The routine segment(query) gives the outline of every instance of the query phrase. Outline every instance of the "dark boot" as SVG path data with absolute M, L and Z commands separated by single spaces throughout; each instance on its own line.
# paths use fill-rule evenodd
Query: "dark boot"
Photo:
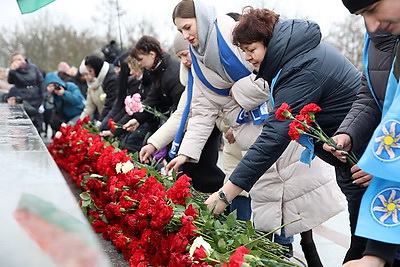
M 314 242 L 308 243 L 303 243 L 301 242 L 300 244 L 306 260 L 308 267 L 323 267 L 322 263 L 320 259 Z
M 287 248 L 287 251 L 285 251 L 284 256 L 288 258 L 294 257 L 293 256 L 293 245 L 291 244 L 283 244 L 281 245 Z

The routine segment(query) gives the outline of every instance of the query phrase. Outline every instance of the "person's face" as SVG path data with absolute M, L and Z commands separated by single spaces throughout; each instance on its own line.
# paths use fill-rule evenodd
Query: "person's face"
M 258 71 L 267 51 L 267 47 L 260 41 L 249 44 L 244 44 L 239 46 L 243 51 L 245 54 L 245 59 L 254 66 L 256 71 Z
M 146 69 L 150 69 L 154 66 L 156 55 L 154 51 L 151 51 L 147 54 L 138 54 L 138 58 L 137 58 L 139 66 L 142 68 Z
M 132 75 L 136 80 L 137 78 L 137 80 L 141 78 L 142 74 L 143 73 L 141 68 L 137 66 L 133 66 L 132 64 L 128 64 L 128 65 L 130 69 L 130 75 Z
M 400 1 L 396 0 L 381 0 L 363 9 L 356 12 L 356 14 L 363 15 L 366 26 L 370 32 L 374 32 L 379 29 L 384 31 L 389 32 L 393 35 L 400 35 Z
M 55 88 L 55 87 L 54 83 L 50 83 L 47 85 L 47 89 L 48 93 L 52 94 L 54 92 Z
M 12 61 L 12 63 L 16 64 L 20 68 L 24 68 L 26 65 L 26 61 L 24 57 L 20 54 L 16 54 L 18 55 L 13 56 Z
M 4 70 L 0 70 L 0 79 L 5 80 L 7 80 L 7 72 Z
M 88 71 L 90 76 L 95 77 L 96 77 L 95 71 L 94 70 L 90 65 L 86 65 L 86 67 Z
M 186 40 L 195 47 L 199 45 L 199 44 L 196 19 L 194 18 L 181 18 L 177 17 L 174 22 L 175 22 L 176 27 L 182 34 L 184 39 Z
M 93 76 L 89 73 L 85 73 L 81 75 L 86 82 L 90 82 L 93 81 L 94 77 L 95 76 Z
M 192 62 L 189 50 L 183 50 L 176 53 L 176 54 L 179 59 L 180 59 L 182 64 L 189 68 L 191 67 L 192 63 Z

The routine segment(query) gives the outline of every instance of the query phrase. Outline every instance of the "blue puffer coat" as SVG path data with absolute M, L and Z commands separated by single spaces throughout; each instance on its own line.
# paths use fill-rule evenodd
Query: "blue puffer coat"
M 361 74 L 346 58 L 330 46 L 321 42 L 321 33 L 318 25 L 312 21 L 296 20 L 279 20 L 275 26 L 272 38 L 269 43 L 266 55 L 260 67 L 260 71 L 258 75 L 271 84 L 272 80 L 277 77 L 275 85 L 270 94 L 274 100 L 274 106 L 266 121 L 261 134 L 235 169 L 230 178 L 233 183 L 248 191 L 264 172 L 276 161 L 286 148 L 291 140 L 288 134 L 288 125 L 292 120 L 281 121 L 275 118 L 275 113 L 282 103 L 286 102 L 296 115 L 306 104 L 315 103 L 323 109 L 316 114 L 316 118 L 322 128 L 328 136 L 332 136 L 350 109 L 355 98 L 357 91 L 361 85 Z M 334 157 L 330 153 L 323 150 L 321 143 L 315 143 L 315 154 L 327 162 L 337 166 L 344 165 Z
M 47 74 L 45 78 L 45 82 L 46 88 L 49 83 L 56 83 L 64 87 L 65 91 L 63 95 L 59 96 L 54 94 L 54 106 L 60 111 L 65 122 L 69 121 L 76 116 L 81 114 L 85 106 L 84 102 L 84 98 L 78 86 L 71 82 L 64 82 L 56 73 L 52 72 Z

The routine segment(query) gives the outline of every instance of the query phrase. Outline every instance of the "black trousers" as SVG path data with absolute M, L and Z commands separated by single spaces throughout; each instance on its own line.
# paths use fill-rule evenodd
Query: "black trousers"
M 222 187 L 224 181 L 225 175 L 224 173 L 217 165 L 219 150 L 221 139 L 221 133 L 217 127 L 214 128 L 207 141 L 204 147 L 198 163 L 192 163 L 186 162 L 182 167 L 182 172 L 191 178 L 193 187 L 197 190 L 204 193 L 212 193 L 216 191 Z

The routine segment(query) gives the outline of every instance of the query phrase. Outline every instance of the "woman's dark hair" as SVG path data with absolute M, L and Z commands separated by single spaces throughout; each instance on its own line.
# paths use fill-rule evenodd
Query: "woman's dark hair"
M 261 9 L 255 9 L 249 6 L 245 7 L 237 25 L 235 27 L 232 34 L 233 36 L 233 44 L 237 46 L 244 44 L 250 44 L 255 42 L 262 41 L 265 46 L 268 46 L 269 42 L 272 38 L 274 27 L 280 16 L 281 15 L 277 14 L 270 10 L 265 8 Z
M 151 51 L 155 52 L 156 56 L 158 59 L 162 58 L 163 52 L 159 41 L 155 38 L 151 36 L 145 35 L 138 40 L 138 41 L 135 46 L 131 50 L 129 55 L 134 58 L 138 60 L 139 60 L 139 56 L 140 54 L 144 54 L 146 55 L 150 53 Z
M 173 23 L 175 24 L 175 18 L 179 17 L 180 18 L 196 18 L 195 9 L 194 3 L 193 0 L 182 0 L 176 5 L 173 11 L 172 16 Z
M 95 55 L 91 55 L 91 56 L 86 57 L 85 61 L 85 65 L 89 65 L 94 70 L 95 74 L 95 75 L 97 78 L 100 72 L 102 67 L 103 67 L 104 61 L 101 57 Z

